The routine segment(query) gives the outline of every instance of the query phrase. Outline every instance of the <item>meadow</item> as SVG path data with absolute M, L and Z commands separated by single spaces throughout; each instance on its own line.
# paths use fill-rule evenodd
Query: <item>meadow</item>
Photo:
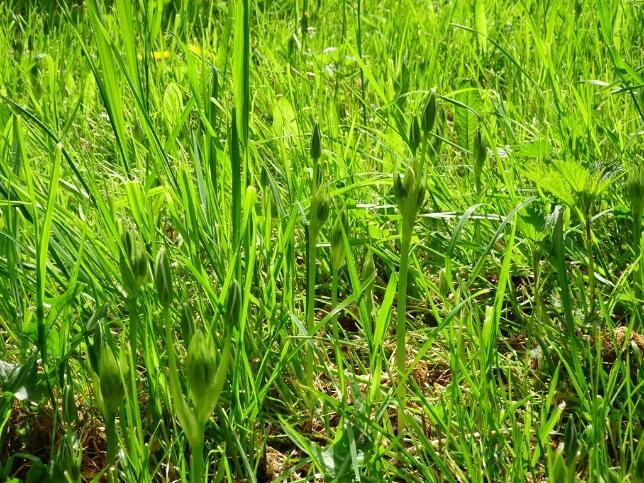
M 644 3 L 638 0 L 235 0 L 225 1 L 133 0 L 4 0 L 0 8 L 0 482 L 183 481 L 634 482 L 644 482 Z

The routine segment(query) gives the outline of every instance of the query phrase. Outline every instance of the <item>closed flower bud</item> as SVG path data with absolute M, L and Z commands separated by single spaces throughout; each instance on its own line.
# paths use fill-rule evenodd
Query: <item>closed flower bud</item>
M 115 413 L 124 397 L 125 393 L 122 378 L 122 370 L 111 348 L 106 343 L 101 347 L 99 366 L 99 377 L 101 394 L 107 411 L 111 414 Z
M 321 156 L 321 137 L 318 123 L 316 122 L 314 129 L 312 133 L 310 144 L 310 154 L 312 159 L 317 161 Z
M 393 191 L 394 195 L 399 202 L 403 200 L 406 196 L 405 187 L 403 183 L 403 178 L 401 174 L 397 172 L 394 172 L 394 182 Z
M 173 299 L 173 286 L 172 271 L 170 266 L 169 257 L 167 256 L 165 248 L 161 248 L 158 253 L 157 256 L 154 269 L 154 279 L 157 292 L 161 305 L 166 308 L 169 307 Z
M 63 415 L 66 423 L 71 424 L 77 420 L 77 411 L 76 402 L 74 396 L 73 384 L 68 381 L 64 387 L 63 392 Z
M 447 297 L 451 292 L 450 282 L 445 266 L 439 270 L 439 282 L 438 284 L 440 293 L 443 297 Z
M 121 274 L 121 281 L 128 297 L 131 298 L 136 298 L 140 288 L 146 278 L 148 271 L 147 253 L 142 243 L 134 233 L 128 230 L 122 236 L 122 240 L 123 250 L 120 254 L 119 261 L 119 266 Z
M 313 195 L 311 210 L 312 208 L 312 218 L 311 222 L 314 227 L 319 230 L 319 229 L 326 221 L 328 217 L 329 213 L 329 199 L 325 189 L 323 188 L 319 188 L 314 196 Z
M 404 191 L 407 195 L 411 193 L 415 190 L 416 184 L 416 176 L 414 170 L 410 165 L 407 170 L 404 177 Z
M 416 196 L 416 209 L 417 211 L 421 209 L 423 205 L 425 197 L 426 191 L 425 187 L 421 184 L 418 188 Z
M 197 331 L 192 338 L 188 350 L 186 365 L 187 382 L 195 403 L 197 407 L 207 401 L 209 392 L 210 392 L 213 384 L 216 372 L 216 368 L 215 347 L 211 339 L 204 335 L 201 331 Z
M 337 270 L 342 266 L 345 260 L 345 249 L 343 237 L 343 231 L 347 231 L 348 228 L 344 212 L 341 216 L 337 217 L 330 233 L 331 255 L 331 260 L 333 267 Z
M 228 329 L 238 324 L 240 320 L 241 302 L 241 291 L 240 286 L 237 280 L 233 280 L 227 293 L 226 308 L 226 325 Z
M 411 123 L 410 127 L 409 138 L 409 146 L 413 154 L 415 155 L 418 147 L 420 144 L 421 137 L 421 133 L 417 118 L 414 116 Z
M 425 133 L 429 133 L 432 129 L 435 122 L 437 109 L 436 104 L 436 96 L 435 91 L 433 88 L 428 95 L 423 109 L 421 123 L 421 128 Z
M 473 148 L 474 162 L 475 170 L 480 173 L 482 167 L 487 155 L 487 146 L 483 135 L 479 127 L 475 133 L 474 140 Z

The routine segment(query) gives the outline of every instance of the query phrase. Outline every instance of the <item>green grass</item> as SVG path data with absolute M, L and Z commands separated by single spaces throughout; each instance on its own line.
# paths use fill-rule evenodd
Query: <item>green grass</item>
M 559 2 L 491 0 L 429 1 L 259 0 L 216 1 L 7 1 L 0 3 L 0 321 L 0 481 L 20 481 L 544 481 L 644 481 L 644 237 L 642 231 L 644 196 L 644 5 L 638 1 L 604 0 Z

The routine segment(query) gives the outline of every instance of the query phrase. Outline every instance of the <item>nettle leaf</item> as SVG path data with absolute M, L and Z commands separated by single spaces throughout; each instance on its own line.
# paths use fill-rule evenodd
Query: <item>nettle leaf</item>
M 518 215 L 518 227 L 525 236 L 536 242 L 543 240 L 547 236 L 546 224 L 547 216 L 542 204 L 537 202 L 529 204 L 520 211 Z
M 552 194 L 571 207 L 577 207 L 586 213 L 592 204 L 607 188 L 610 184 L 614 171 L 601 166 L 595 166 L 591 169 L 576 161 L 559 161 L 546 166 L 542 165 L 533 166 L 525 172 L 525 176 L 536 183 L 541 189 Z

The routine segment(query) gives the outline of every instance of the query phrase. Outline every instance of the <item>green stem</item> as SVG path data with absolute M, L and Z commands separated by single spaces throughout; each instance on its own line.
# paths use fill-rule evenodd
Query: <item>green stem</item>
M 136 353 L 138 346 L 138 331 L 140 324 L 140 319 L 138 315 L 136 299 L 132 299 L 128 298 L 127 303 L 129 315 L 129 335 L 130 349 L 128 352 L 129 361 L 128 362 L 129 367 L 130 397 L 128 397 L 128 404 L 130 407 L 130 413 L 132 416 L 132 420 L 128 421 L 131 451 L 135 451 L 143 446 L 142 427 L 138 397 L 136 374 L 137 376 Z
M 333 334 L 336 357 L 336 362 L 339 381 L 342 397 L 344 400 L 345 392 L 345 383 L 342 353 L 340 348 L 339 327 L 339 323 L 337 313 L 331 321 L 333 330 Z M 331 304 L 332 310 L 335 310 L 337 306 L 338 282 L 338 268 L 334 266 L 332 270 Z
M 191 447 L 191 460 L 190 479 L 191 483 L 196 483 L 203 480 L 204 458 L 204 444 L 205 426 L 200 424 L 200 434 L 201 438 L 200 441 Z
M 117 436 L 115 422 L 115 418 L 111 411 L 107 410 L 105 412 L 105 422 L 107 445 L 107 477 L 109 483 L 116 481 L 115 474 L 117 471 L 116 465 L 117 443 Z
M 306 304 L 307 318 L 307 332 L 312 341 L 315 322 L 314 317 L 315 291 L 316 252 L 316 245 L 317 233 L 312 230 L 309 225 L 308 230 L 307 277 L 307 300 Z M 313 388 L 313 374 L 314 356 L 311 344 L 307 344 L 306 349 L 306 383 L 309 388 Z
M 592 213 L 587 213 L 587 217 L 585 227 L 586 248 L 588 260 L 589 284 L 589 312 L 590 314 L 594 313 L 595 307 L 596 291 L 596 287 L 594 263 L 592 236 Z
M 399 277 L 397 315 L 396 338 L 396 366 L 398 378 L 397 391 L 397 397 L 399 406 L 398 413 L 398 434 L 401 435 L 405 427 L 406 391 L 405 379 L 406 367 L 406 317 L 407 295 L 408 270 L 411 239 L 411 229 L 407 229 L 404 219 L 401 236 L 400 276 Z

